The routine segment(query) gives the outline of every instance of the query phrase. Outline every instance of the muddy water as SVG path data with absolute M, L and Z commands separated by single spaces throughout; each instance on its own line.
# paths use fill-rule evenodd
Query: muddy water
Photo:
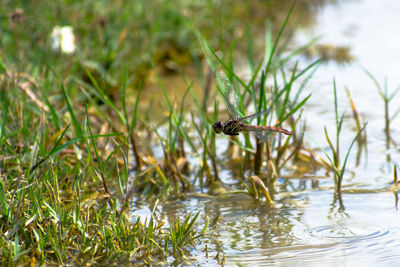
M 389 93 L 400 86 L 399 66 L 400 58 L 400 1 L 388 0 L 361 0 L 357 1 L 342 1 L 324 6 L 318 12 L 314 26 L 297 32 L 295 39 L 300 45 L 317 36 L 322 36 L 319 43 L 349 46 L 354 59 L 352 63 L 344 65 L 329 62 L 321 66 L 309 83 L 306 93 L 313 93 L 304 114 L 308 126 L 306 136 L 307 142 L 311 147 L 329 150 L 323 131 L 325 125 L 332 137 L 334 132 L 333 91 L 332 81 L 335 76 L 338 92 L 340 112 L 346 111 L 341 143 L 343 159 L 352 139 L 356 134 L 345 87 L 350 91 L 363 121 L 367 123 L 368 150 L 362 152 L 360 164 L 356 164 L 356 146 L 350 156 L 348 169 L 343 182 L 342 200 L 335 199 L 333 177 L 316 178 L 279 179 L 275 199 L 276 207 L 271 209 L 243 194 L 237 194 L 222 198 L 212 197 L 190 196 L 158 206 L 157 211 L 161 219 L 168 223 L 180 216 L 200 212 L 200 217 L 221 215 L 217 223 L 209 228 L 208 235 L 189 254 L 195 260 L 190 263 L 213 266 L 220 263 L 226 266 L 328 266 L 400 266 L 400 212 L 397 206 L 397 192 L 400 188 L 390 184 L 393 178 L 393 167 L 399 160 L 399 118 L 394 119 L 391 130 L 393 141 L 387 150 L 387 140 L 384 134 L 384 106 L 377 89 L 362 68 L 368 69 L 383 87 L 386 79 Z M 233 188 L 241 184 L 230 171 L 222 172 L 222 180 Z M 391 115 L 400 107 L 400 94 L 390 102 Z M 151 214 L 149 208 L 143 207 L 134 214 L 146 217 Z M 302 57 L 301 62 L 304 66 L 310 61 Z

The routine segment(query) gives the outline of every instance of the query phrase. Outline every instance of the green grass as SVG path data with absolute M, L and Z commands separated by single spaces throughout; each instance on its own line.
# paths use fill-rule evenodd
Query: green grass
M 390 103 L 394 98 L 400 91 L 400 87 L 396 88 L 393 92 L 389 93 L 388 85 L 387 84 L 387 80 L 384 81 L 384 85 L 383 86 L 379 84 L 379 83 L 376 79 L 368 70 L 364 69 L 364 71 L 374 84 L 376 87 L 378 91 L 378 93 L 382 100 L 384 104 L 384 113 L 385 129 L 384 129 L 386 140 L 386 148 L 388 149 L 390 148 L 390 144 L 393 142 L 392 138 L 390 134 L 391 133 L 390 126 L 391 122 L 395 119 L 400 112 L 400 109 L 398 109 L 392 114 L 389 113 Z
M 350 145 L 347 149 L 343 163 L 340 159 L 340 138 L 345 114 L 344 112 L 339 117 L 338 103 L 336 83 L 334 79 L 333 84 L 335 120 L 335 128 L 336 132 L 335 139 L 336 139 L 334 144 L 328 134 L 326 126 L 324 128 L 325 137 L 330 148 L 333 156 L 329 156 L 326 152 L 325 154 L 329 161 L 334 172 L 335 189 L 335 193 L 340 203 L 341 201 L 341 197 L 342 183 L 350 153 L 352 148 L 355 143 L 360 137 L 367 125 L 367 122 L 360 128 L 357 127 L 358 131 L 356 135 L 353 139 Z
M 263 199 L 271 209 L 276 178 L 295 162 L 301 150 L 305 149 L 302 110 L 311 95 L 304 92 L 308 81 L 316 72 L 322 61 L 316 61 L 301 69 L 296 58 L 305 47 L 284 54 L 287 31 L 295 5 L 288 6 L 280 1 L 266 4 L 279 6 L 284 19 L 276 18 L 271 11 L 271 21 L 279 20 L 278 24 L 269 23 L 265 32 L 264 60 L 256 54 L 254 25 L 265 22 L 265 16 L 252 16 L 250 11 L 261 3 L 238 3 L 234 1 L 114 1 L 112 6 L 106 1 L 62 1 L 37 3 L 10 1 L 1 2 L 0 7 L 7 15 L 0 17 L 0 158 L 0 260 L 4 265 L 33 264 L 141 264 L 168 263 L 172 256 L 177 264 L 185 262 L 189 247 L 196 245 L 207 232 L 209 221 L 200 214 L 187 214 L 165 224 L 154 210 L 150 219 L 144 222 L 130 213 L 137 201 L 161 204 L 194 192 L 223 195 L 235 193 L 249 194 L 257 200 Z M 289 137 L 283 136 L 271 137 L 265 144 L 245 134 L 242 139 L 229 139 L 228 148 L 222 147 L 221 137 L 216 136 L 211 125 L 225 114 L 227 93 L 237 100 L 232 103 L 240 116 L 267 110 L 254 124 L 283 126 L 295 133 Z M 72 25 L 78 40 L 76 53 L 68 55 L 52 50 L 49 36 L 54 25 Z M 149 76 L 155 78 L 167 109 L 163 119 L 159 124 L 152 116 L 150 104 L 146 114 L 140 106 Z M 224 187 L 221 181 L 221 171 L 226 160 L 240 159 L 240 177 L 234 177 L 242 182 L 242 187 L 236 190 Z M 338 157 L 339 137 L 343 116 L 339 120 L 335 104 L 337 136 L 336 148 L 326 136 L 333 153 L 332 159 L 339 190 L 349 153 L 341 166 Z M 180 74 L 186 85 L 182 98 L 175 102 L 161 76 L 172 72 Z M 246 81 L 235 69 L 235 55 L 245 51 L 251 73 Z M 196 94 L 193 79 L 198 79 L 204 92 L 202 100 Z M 194 67 L 198 78 L 187 77 L 183 69 L 188 65 Z M 19 21 L 12 18 L 16 8 L 23 8 L 24 12 Z M 239 156 L 231 156 L 221 151 L 239 147 Z M 234 17 L 244 14 L 242 26 Z M 241 28 L 245 34 L 240 36 L 235 35 Z M 190 111 L 185 108 L 187 102 L 192 104 Z

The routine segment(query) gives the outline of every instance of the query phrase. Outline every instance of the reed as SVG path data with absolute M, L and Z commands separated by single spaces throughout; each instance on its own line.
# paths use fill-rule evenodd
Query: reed
M 346 91 L 349 101 L 356 127 L 356 131 L 359 132 L 361 131 L 361 125 L 362 125 L 359 113 L 357 109 L 354 101 L 351 95 L 350 91 L 346 86 Z M 361 158 L 362 150 L 367 151 L 367 133 L 368 132 L 364 131 L 363 132 L 357 140 L 358 149 L 357 150 L 357 155 L 356 166 L 358 166 L 360 162 Z
M 394 141 L 390 135 L 391 130 L 390 129 L 390 124 L 397 116 L 400 112 L 400 108 L 399 108 L 392 114 L 390 114 L 390 103 L 394 98 L 400 91 L 400 86 L 391 93 L 389 93 L 388 85 L 387 84 L 387 80 L 384 81 L 384 85 L 382 86 L 377 80 L 367 69 L 363 68 L 363 69 L 366 74 L 372 81 L 376 87 L 381 98 L 384 104 L 384 116 L 385 126 L 384 131 L 386 139 L 386 148 L 389 149 L 390 147 L 390 143 Z
M 336 188 L 336 194 L 341 202 L 341 193 L 342 183 L 347 163 L 349 158 L 350 152 L 354 144 L 366 127 L 367 123 L 364 124 L 353 139 L 345 154 L 345 159 L 341 163 L 340 156 L 340 136 L 342 128 L 344 116 L 343 112 L 339 117 L 338 104 L 337 92 L 336 83 L 334 79 L 333 81 L 334 104 L 335 120 L 335 126 L 336 133 L 335 137 L 335 141 L 336 139 L 335 146 L 328 134 L 327 128 L 324 126 L 325 137 L 327 141 L 332 153 L 332 157 L 325 153 L 326 156 L 331 163 L 334 173 L 334 177 Z

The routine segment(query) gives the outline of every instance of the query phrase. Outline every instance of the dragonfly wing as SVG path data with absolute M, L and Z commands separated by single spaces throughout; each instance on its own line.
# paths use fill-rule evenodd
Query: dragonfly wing
M 234 120 L 238 119 L 238 115 L 235 110 L 235 109 L 229 100 L 228 97 L 224 97 L 225 99 L 225 101 L 226 107 L 231 118 L 232 119 L 236 119 Z
M 237 119 L 238 121 L 242 122 L 246 120 L 250 120 L 261 116 L 265 114 L 267 114 L 271 112 L 271 107 L 267 109 L 259 112 L 255 114 L 251 115 L 241 118 Z
M 232 89 L 232 85 L 224 73 L 219 74 L 221 75 L 217 75 L 217 82 L 221 85 L 217 87 L 221 95 L 223 96 L 226 107 L 228 112 L 231 119 L 233 119 L 237 120 L 239 117 L 235 107 L 232 104 L 234 100 L 236 100 L 236 104 L 237 103 L 237 99 L 231 99 L 229 98 L 234 98 L 234 93 Z

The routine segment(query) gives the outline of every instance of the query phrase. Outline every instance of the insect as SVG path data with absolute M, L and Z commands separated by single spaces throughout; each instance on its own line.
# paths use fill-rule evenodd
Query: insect
M 234 118 L 231 117 L 228 121 L 224 122 L 218 121 L 213 124 L 213 129 L 217 134 L 222 133 L 226 135 L 239 135 L 239 132 L 250 131 L 256 132 L 256 136 L 261 139 L 265 140 L 264 137 L 268 136 L 269 132 L 277 132 L 282 133 L 288 135 L 292 135 L 292 132 L 285 129 L 273 126 L 253 125 L 246 124 L 242 123 L 243 121 L 261 116 L 266 111 L 262 111 L 256 114 L 242 118 Z
M 233 106 L 230 102 L 228 98 L 231 93 L 231 86 L 229 82 L 225 81 L 225 85 L 224 91 L 220 90 L 221 94 L 222 94 L 229 113 L 230 119 L 225 122 L 218 121 L 213 124 L 213 129 L 217 134 L 221 133 L 232 136 L 235 135 L 239 135 L 239 132 L 247 132 L 251 131 L 256 133 L 257 138 L 266 141 L 268 137 L 271 132 L 278 132 L 287 135 L 292 135 L 292 132 L 285 129 L 273 126 L 255 125 L 245 124 L 244 121 L 258 117 L 264 114 L 269 112 L 269 109 L 256 113 L 256 114 L 241 118 L 238 116 Z

